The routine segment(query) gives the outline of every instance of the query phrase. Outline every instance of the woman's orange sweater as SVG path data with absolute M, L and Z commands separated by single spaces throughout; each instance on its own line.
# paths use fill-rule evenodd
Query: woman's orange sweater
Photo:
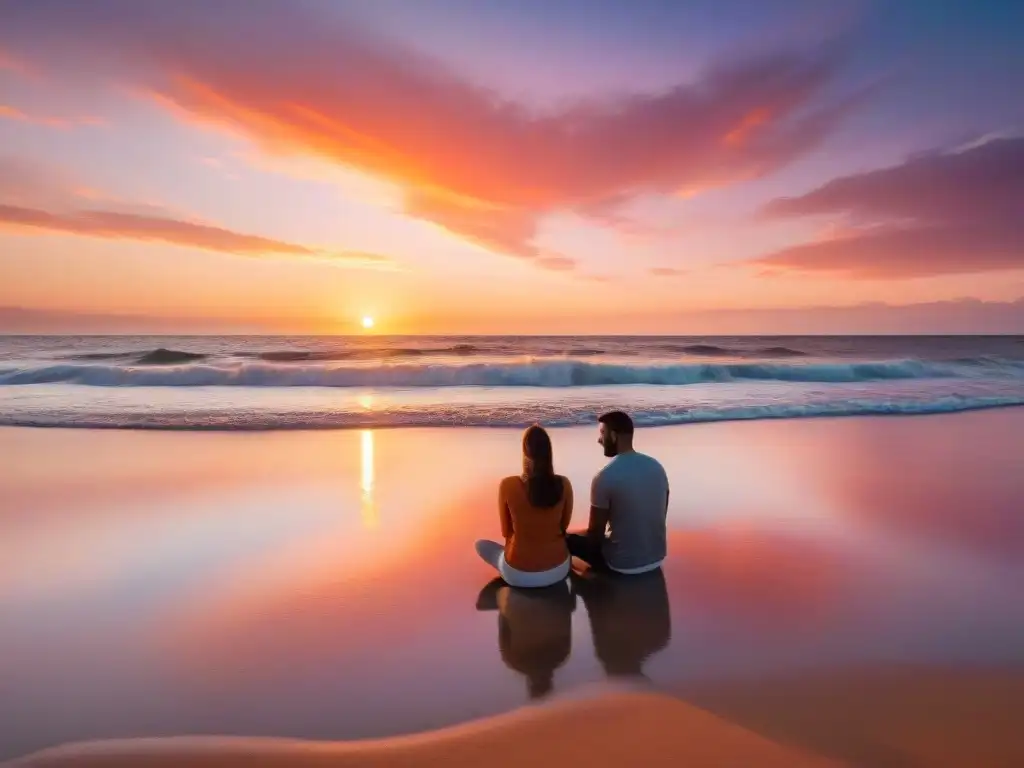
M 529 500 L 525 481 L 520 476 L 506 477 L 500 484 L 498 501 L 502 535 L 505 539 L 505 559 L 508 565 L 518 570 L 532 572 L 545 571 L 561 565 L 569 556 L 565 538 L 573 510 L 573 497 L 572 486 L 567 478 L 561 477 L 563 492 L 561 500 L 552 507 L 544 508 L 534 507 Z

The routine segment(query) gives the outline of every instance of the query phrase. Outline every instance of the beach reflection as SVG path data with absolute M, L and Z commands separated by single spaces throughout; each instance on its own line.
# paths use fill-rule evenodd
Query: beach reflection
M 667 584 L 663 571 L 659 569 L 650 573 L 630 577 L 578 575 L 574 573 L 572 580 L 574 594 L 582 599 L 589 618 L 595 654 L 607 677 L 644 676 L 644 664 L 651 656 L 667 647 L 671 639 L 671 614 Z
M 498 653 L 506 666 L 526 677 L 528 695 L 532 700 L 553 691 L 555 672 L 567 662 L 573 649 L 572 615 L 580 598 L 584 604 L 589 621 L 594 653 L 607 678 L 645 677 L 644 666 L 648 659 L 668 646 L 671 640 L 671 613 L 667 583 L 663 571 L 628 578 L 588 572 L 570 574 L 569 580 L 545 589 L 513 589 L 498 578 L 484 586 L 477 599 L 477 610 L 498 612 Z
M 508 668 L 521 674 L 526 678 L 528 695 L 532 699 L 543 697 L 552 691 L 554 674 L 569 658 L 572 648 L 572 616 L 576 601 L 566 582 L 542 589 L 524 590 L 511 588 L 497 578 L 485 586 L 477 600 L 477 610 L 495 610 L 498 614 L 498 644 L 500 657 Z
M 374 481 L 375 477 L 374 454 L 374 434 L 372 430 L 363 430 L 361 434 L 360 451 L 361 470 L 360 483 L 361 515 L 364 526 L 369 529 L 376 528 L 378 522 L 377 511 L 374 500 Z
M 571 577 L 565 590 L 525 596 L 498 583 L 479 593 L 495 572 L 475 556 L 473 540 L 498 535 L 495 484 L 521 461 L 518 432 L 495 430 L 360 430 L 250 435 L 0 430 L 0 453 L 13 459 L 0 469 L 0 719 L 0 759 L 71 739 L 208 732 L 319 738 L 364 738 L 424 730 L 514 708 L 531 699 L 610 677 L 643 675 L 664 689 L 676 684 L 800 674 L 809 667 L 836 671 L 874 663 L 1024 665 L 1024 616 L 1019 599 L 1021 526 L 1019 457 L 1024 449 L 1024 409 L 942 418 L 711 425 L 643 431 L 643 448 L 663 461 L 672 479 L 669 556 L 662 573 L 612 582 Z M 589 430 L 554 430 L 559 469 L 576 487 L 583 524 L 588 481 L 604 462 Z M 961 437 L 938 444 L 954 428 Z

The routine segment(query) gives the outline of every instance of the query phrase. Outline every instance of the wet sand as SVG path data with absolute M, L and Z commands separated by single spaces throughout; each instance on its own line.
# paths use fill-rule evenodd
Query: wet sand
M 415 766 L 485 765 L 500 768 L 527 765 L 560 766 L 582 763 L 600 768 L 627 765 L 676 766 L 683 757 L 689 766 L 756 765 L 766 768 L 824 768 L 837 763 L 782 746 L 672 698 L 649 694 L 621 693 L 524 710 L 421 735 L 351 743 L 303 742 L 270 739 L 184 738 L 98 743 L 73 746 L 40 753 L 15 764 L 21 768 L 119 768 L 153 768 L 183 765 L 228 768 L 242 765 L 339 768 L 401 768 Z
M 565 593 L 527 601 L 489 584 L 493 575 L 471 550 L 474 538 L 497 535 L 496 478 L 518 470 L 518 433 L 501 430 L 405 430 L 232 434 L 0 429 L 0 723 L 0 760 L 80 740 L 215 735 L 337 741 L 421 733 L 494 716 L 604 680 L 642 677 L 652 689 L 773 743 L 825 758 L 874 765 L 1009 765 L 1020 762 L 1024 680 L 1024 474 L 1024 409 L 945 416 L 715 424 L 643 430 L 638 445 L 662 459 L 672 479 L 671 554 L 662 576 L 619 591 L 577 581 Z M 576 523 L 585 523 L 588 480 L 603 461 L 592 429 L 555 430 L 556 467 L 571 478 L 582 501 Z

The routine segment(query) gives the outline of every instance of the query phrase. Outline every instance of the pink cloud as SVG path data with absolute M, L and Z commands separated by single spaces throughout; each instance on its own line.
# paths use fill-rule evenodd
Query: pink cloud
M 1024 150 L 1024 138 L 998 138 L 950 152 L 934 152 L 911 159 L 897 166 L 837 179 L 802 196 L 775 200 L 764 209 L 765 216 L 778 217 L 825 215 L 846 217 L 833 235 L 787 248 L 755 260 L 755 264 L 775 270 L 841 275 L 864 279 L 914 278 L 936 275 L 1024 269 Z
M 911 158 L 899 165 L 836 179 L 802 196 L 776 199 L 764 209 L 771 216 L 788 216 L 841 213 L 865 220 L 911 220 L 938 221 L 950 218 L 959 220 L 983 218 L 992 214 L 1018 212 L 1024 191 L 1024 137 L 994 139 L 957 151 L 927 153 Z
M 152 4 L 115 0 L 94 0 L 88 8 L 42 0 L 13 9 L 0 42 L 31 41 L 23 52 L 55 67 L 61 60 L 146 90 L 185 119 L 242 133 L 270 153 L 315 155 L 393 182 L 406 192 L 406 213 L 434 222 L 489 249 L 546 263 L 535 246 L 539 223 L 556 210 L 581 212 L 642 193 L 672 194 L 724 185 L 762 176 L 793 161 L 817 145 L 841 117 L 844 107 L 821 108 L 815 104 L 834 73 L 836 57 L 819 52 L 783 54 L 733 63 L 661 93 L 643 94 L 577 104 L 544 113 L 505 99 L 421 57 L 288 0 L 208 4 L 191 1 Z
M 1024 230 L 1019 219 L 1008 218 L 998 221 L 968 222 L 929 226 L 895 226 L 861 235 L 827 239 L 786 248 L 754 262 L 774 270 L 843 275 L 850 278 L 879 280 L 1024 269 Z

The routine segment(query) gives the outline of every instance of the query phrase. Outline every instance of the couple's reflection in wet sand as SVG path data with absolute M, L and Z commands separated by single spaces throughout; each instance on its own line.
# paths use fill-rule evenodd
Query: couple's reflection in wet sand
M 498 644 L 501 657 L 506 666 L 526 677 L 529 697 L 538 698 L 552 692 L 554 672 L 568 660 L 572 650 L 572 615 L 580 599 L 588 615 L 596 657 L 609 677 L 641 677 L 646 659 L 668 646 L 671 636 L 671 618 L 666 582 L 661 569 L 651 573 L 637 576 L 617 576 L 590 572 L 572 573 L 567 581 L 548 588 L 527 590 L 513 589 L 497 578 L 485 586 L 478 597 L 477 610 L 496 610 L 498 614 Z

